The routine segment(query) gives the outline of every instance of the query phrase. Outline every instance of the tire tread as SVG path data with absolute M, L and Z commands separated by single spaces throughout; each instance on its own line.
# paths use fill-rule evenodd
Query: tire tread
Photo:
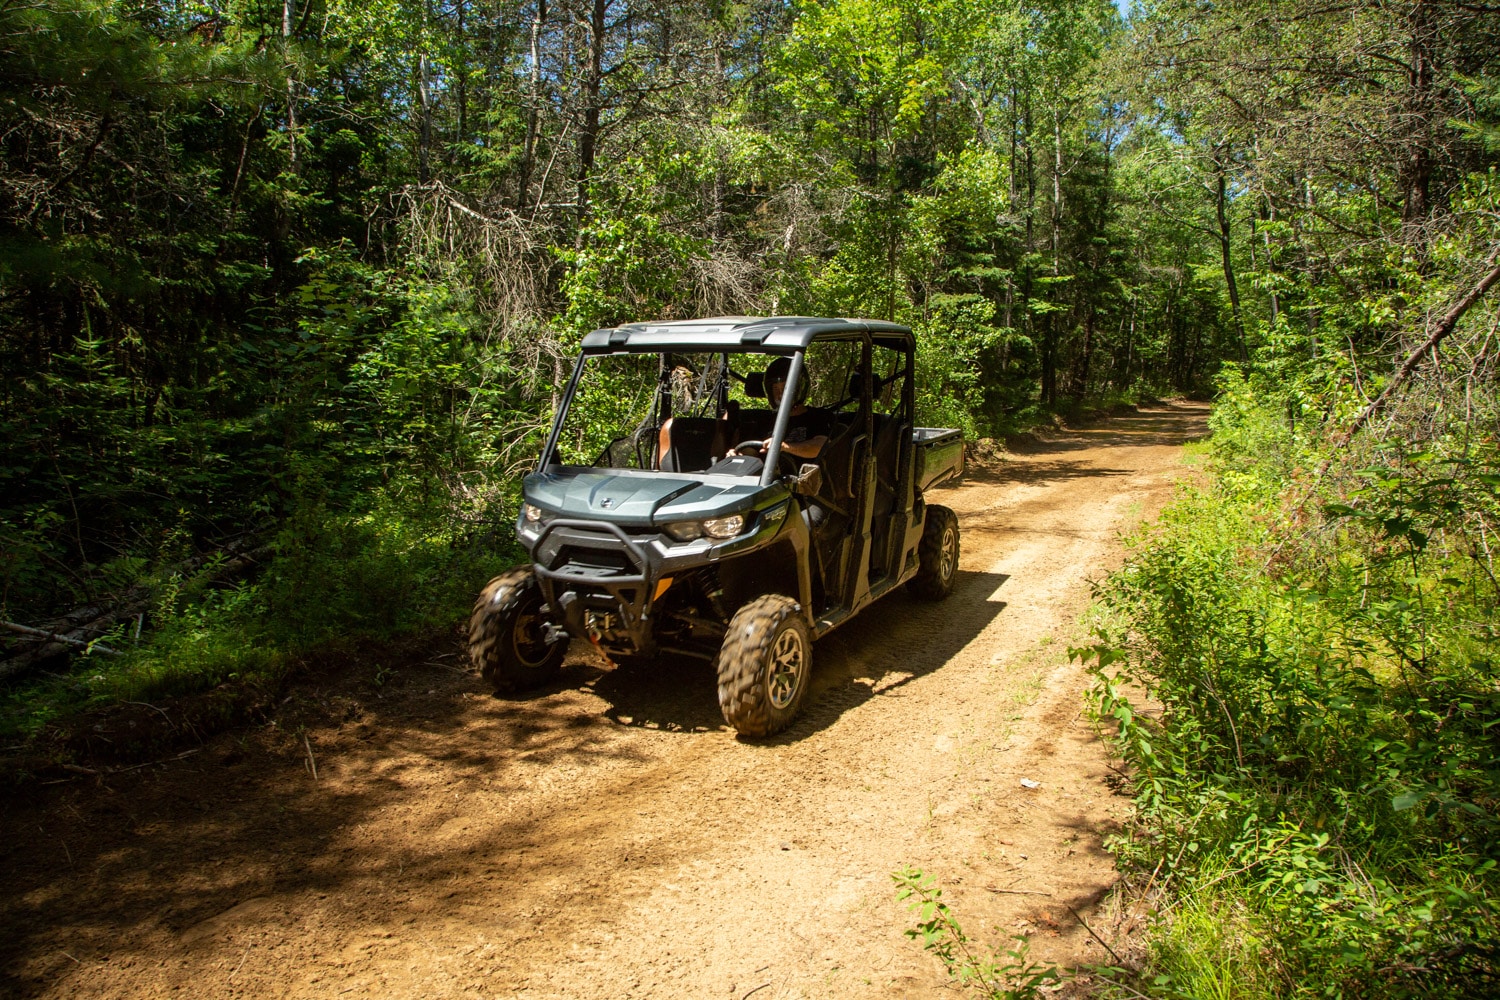
M 929 504 L 926 509 L 923 534 L 918 547 L 918 572 L 908 583 L 908 591 L 922 600 L 935 601 L 944 599 L 951 593 L 956 575 L 956 552 L 955 554 L 955 574 L 947 579 L 941 577 L 942 538 L 946 527 L 951 524 L 957 534 L 957 518 L 953 511 L 945 506 Z M 961 539 L 956 539 L 961 546 Z
M 808 687 L 811 664 L 811 639 L 796 602 L 780 594 L 768 594 L 755 599 L 743 606 L 731 619 L 717 663 L 718 696 L 724 719 L 744 736 L 768 736 L 780 731 L 793 721 Z M 807 660 L 799 689 L 787 709 L 777 710 L 771 705 L 764 677 L 766 658 L 772 642 L 788 621 L 802 633 Z
M 541 686 L 556 676 L 566 652 L 565 643 L 555 644 L 540 667 L 530 667 L 515 660 L 508 648 L 508 631 L 512 626 L 511 617 L 531 595 L 531 591 L 538 586 L 530 567 L 516 567 L 495 577 L 482 589 L 475 603 L 469 624 L 468 649 L 471 660 L 478 665 L 482 677 L 491 683 L 498 694 Z

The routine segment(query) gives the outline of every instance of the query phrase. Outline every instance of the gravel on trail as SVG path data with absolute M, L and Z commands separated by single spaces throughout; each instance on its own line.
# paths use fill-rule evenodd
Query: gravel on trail
M 911 864 L 935 877 L 967 934 L 1003 954 L 1015 933 L 1030 934 L 1032 959 L 1073 965 L 1107 959 L 1070 910 L 1090 921 L 1116 878 L 1102 841 L 1128 815 L 1129 801 L 1111 789 L 1108 755 L 1083 710 L 1084 671 L 1065 654 L 1094 582 L 1121 560 L 1120 533 L 1162 507 L 1183 472 L 1181 443 L 1205 435 L 1207 406 L 1172 403 L 1051 435 L 931 497 L 957 511 L 963 538 L 956 591 L 940 605 L 893 594 L 814 646 L 814 682 L 798 722 L 772 740 L 740 740 L 721 722 L 711 669 L 691 659 L 617 668 L 575 645 L 559 683 L 530 698 L 495 698 L 464 662 L 456 636 L 422 664 L 388 678 L 355 666 L 299 681 L 271 723 L 221 734 L 181 761 L 14 794 L 0 821 L 0 995 L 24 997 L 642 997 L 805 998 L 954 996 L 940 963 L 903 934 L 913 918 L 895 898 L 891 872 Z

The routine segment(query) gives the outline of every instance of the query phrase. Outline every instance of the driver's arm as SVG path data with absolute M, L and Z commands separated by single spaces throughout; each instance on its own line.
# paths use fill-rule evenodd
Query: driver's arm
M 783 442 L 781 452 L 790 454 L 800 458 L 813 459 L 817 457 L 828 440 L 827 435 L 818 435 L 799 442 Z M 765 448 L 769 449 L 770 442 L 768 438 Z

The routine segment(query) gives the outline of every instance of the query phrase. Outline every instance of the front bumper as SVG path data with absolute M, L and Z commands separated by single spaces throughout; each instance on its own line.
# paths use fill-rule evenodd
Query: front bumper
M 614 614 L 610 632 L 617 637 L 623 633 L 634 652 L 648 654 L 656 649 L 652 633 L 654 606 L 664 591 L 660 581 L 772 544 L 797 508 L 795 502 L 789 499 L 752 514 L 743 533 L 726 541 L 704 538 L 682 543 L 654 530 L 630 532 L 613 522 L 557 517 L 535 524 L 522 521 L 518 526 L 518 538 L 530 553 L 534 572 L 555 620 L 571 638 L 592 638 L 600 630 L 592 623 Z

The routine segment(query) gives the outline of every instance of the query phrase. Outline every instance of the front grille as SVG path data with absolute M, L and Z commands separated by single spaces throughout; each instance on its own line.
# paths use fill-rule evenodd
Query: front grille
M 582 577 L 601 577 L 633 574 L 633 568 L 623 552 L 567 546 L 561 550 L 556 566 L 556 571 Z

